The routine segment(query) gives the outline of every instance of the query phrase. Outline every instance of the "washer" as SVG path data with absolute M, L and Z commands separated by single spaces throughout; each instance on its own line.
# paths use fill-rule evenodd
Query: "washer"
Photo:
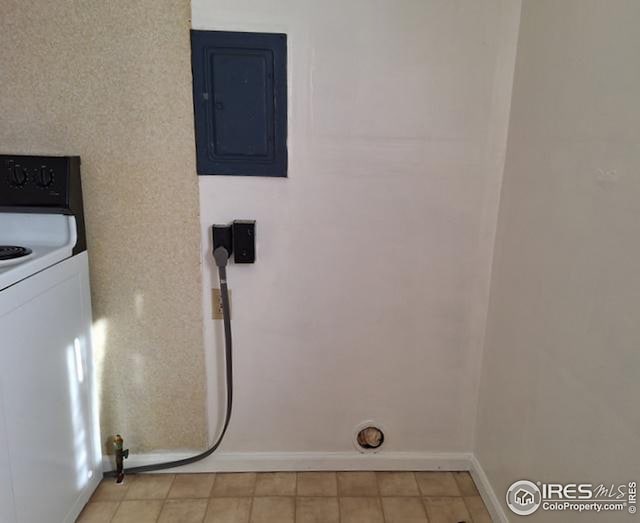
M 0 358 L 0 519 L 4 523 L 71 523 L 76 519 L 101 478 L 101 459 L 91 337 L 91 312 L 88 259 L 85 237 L 79 157 L 68 157 L 0 155 Z

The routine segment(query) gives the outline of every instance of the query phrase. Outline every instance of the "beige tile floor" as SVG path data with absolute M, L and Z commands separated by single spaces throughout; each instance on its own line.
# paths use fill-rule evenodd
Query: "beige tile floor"
M 124 484 L 116 485 L 112 479 L 102 482 L 77 521 L 84 523 L 319 523 L 490 523 L 491 519 L 468 472 L 292 472 L 286 473 L 153 474 L 127 477 Z

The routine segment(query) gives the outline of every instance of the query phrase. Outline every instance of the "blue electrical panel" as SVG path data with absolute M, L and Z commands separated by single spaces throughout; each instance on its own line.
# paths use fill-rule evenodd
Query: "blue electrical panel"
M 287 177 L 287 40 L 284 34 L 207 31 L 193 30 L 191 34 L 197 168 L 198 175 L 237 175 Z

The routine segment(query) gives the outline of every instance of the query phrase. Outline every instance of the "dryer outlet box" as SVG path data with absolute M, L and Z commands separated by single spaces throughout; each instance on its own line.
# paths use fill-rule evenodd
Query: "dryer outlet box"
M 251 220 L 235 220 L 232 225 L 232 230 L 234 254 L 234 259 L 235 263 L 255 263 L 255 221 Z

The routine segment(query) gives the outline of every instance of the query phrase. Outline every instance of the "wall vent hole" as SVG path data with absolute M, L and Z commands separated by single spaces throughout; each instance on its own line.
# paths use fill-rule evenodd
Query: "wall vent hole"
M 384 442 L 384 433 L 378 427 L 372 426 L 367 426 L 359 431 L 357 435 L 357 444 L 363 449 L 370 450 L 378 449 Z

